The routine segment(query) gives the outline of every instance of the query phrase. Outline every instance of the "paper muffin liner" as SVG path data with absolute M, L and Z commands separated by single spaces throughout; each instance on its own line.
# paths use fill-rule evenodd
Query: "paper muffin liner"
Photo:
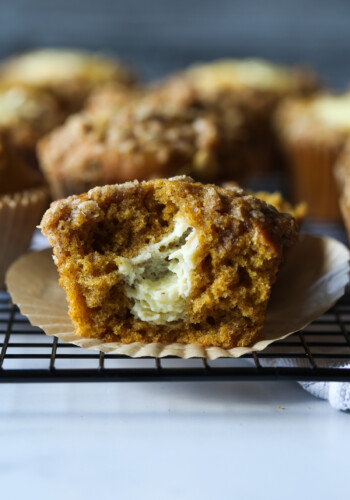
M 347 232 L 349 242 L 350 240 L 350 202 L 344 194 L 342 194 L 339 200 L 339 204 L 345 227 Z
M 289 158 L 289 170 L 293 202 L 306 202 L 308 207 L 308 216 L 311 218 L 336 222 L 341 221 L 341 214 L 339 206 L 339 195 L 338 190 L 334 176 L 334 170 L 335 164 L 342 146 L 339 141 L 325 143 L 317 142 L 299 141 L 285 138 L 285 147 L 287 155 Z
M 347 231 L 349 242 L 350 240 L 350 141 L 347 140 L 346 144 L 336 164 L 334 173 L 334 177 L 340 194 L 339 197 L 339 204 L 344 223 Z
M 49 198 L 48 190 L 45 186 L 20 192 L 11 195 L 0 196 L 0 289 L 4 288 L 5 283 L 4 280 L 6 271 L 13 261 L 28 250 L 35 227 L 39 222 L 47 206 Z
M 349 250 L 342 244 L 332 238 L 318 237 L 304 234 L 291 250 L 274 286 L 268 309 L 266 322 L 263 330 L 264 338 L 250 347 L 238 347 L 226 350 L 218 347 L 203 347 L 198 345 L 174 343 L 170 344 L 152 343 L 147 344 L 141 343 L 123 344 L 119 342 L 105 343 L 101 339 L 83 338 L 75 334 L 73 325 L 68 315 L 68 309 L 64 290 L 58 285 L 58 274 L 52 259 L 51 249 L 25 255 L 18 259 L 11 267 L 7 274 L 7 285 L 14 302 L 18 304 L 22 313 L 28 317 L 32 325 L 41 327 L 47 335 L 55 335 L 63 341 L 88 349 L 92 349 L 111 354 L 123 354 L 132 357 L 140 357 L 144 356 L 161 357 L 172 355 L 185 359 L 193 357 L 202 357 L 211 360 L 221 357 L 236 358 L 253 351 L 261 351 L 273 342 L 283 339 L 294 332 L 303 328 L 331 307 L 344 293 L 349 277 Z

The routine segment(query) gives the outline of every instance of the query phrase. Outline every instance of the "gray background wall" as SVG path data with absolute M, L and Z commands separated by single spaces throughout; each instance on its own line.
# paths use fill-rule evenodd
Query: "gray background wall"
M 245 0 L 238 1 L 222 0 L 131 0 L 125 1 L 99 0 L 0 0 L 0 56 L 44 45 L 82 46 L 92 49 L 107 49 L 137 64 L 148 78 L 153 78 L 197 60 L 204 60 L 225 56 L 259 56 L 290 63 L 299 62 L 310 62 L 334 85 L 340 88 L 350 82 L 350 1 L 344 0 Z

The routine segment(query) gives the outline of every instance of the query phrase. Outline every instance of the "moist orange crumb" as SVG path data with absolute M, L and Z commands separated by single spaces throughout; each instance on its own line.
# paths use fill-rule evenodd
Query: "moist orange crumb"
M 71 317 L 78 335 L 125 343 L 137 342 L 190 343 L 227 348 L 250 345 L 259 338 L 264 322 L 270 293 L 285 252 L 297 239 L 297 225 L 290 215 L 280 213 L 271 206 L 238 188 L 226 189 L 213 185 L 200 184 L 187 177 L 176 177 L 168 180 L 159 179 L 145 182 L 135 182 L 94 188 L 87 193 L 54 202 L 43 218 L 41 227 L 54 249 L 55 262 L 58 267 L 61 285 L 65 288 Z

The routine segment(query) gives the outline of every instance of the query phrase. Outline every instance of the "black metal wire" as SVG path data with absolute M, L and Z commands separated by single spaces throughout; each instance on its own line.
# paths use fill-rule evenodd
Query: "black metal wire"
M 306 356 L 309 361 L 309 362 L 313 369 L 314 369 L 318 366 L 317 365 L 313 357 L 309 347 L 306 342 L 305 337 L 301 331 L 300 331 L 296 333 L 299 336 L 303 346 Z
M 7 323 L 5 338 L 1 346 L 0 361 L 0 369 L 2 368 L 6 354 L 8 346 L 11 333 L 11 330 L 14 318 L 15 311 L 14 307 L 11 307 L 10 309 L 8 322 Z
M 336 306 L 312 323 L 308 328 L 289 337 L 285 340 L 276 342 L 262 352 L 247 354 L 238 359 L 227 358 L 212 362 L 201 358 L 194 367 L 194 360 L 184 360 L 176 361 L 180 366 L 167 366 L 171 360 L 180 360 L 173 355 L 162 359 L 146 357 L 134 359 L 124 355 L 108 354 L 87 350 L 68 344 L 63 343 L 55 337 L 51 339 L 38 328 L 31 326 L 26 318 L 20 315 L 17 307 L 11 304 L 10 296 L 0 291 L 0 382 L 123 382 L 142 381 L 146 382 L 163 381 L 267 380 L 350 381 L 350 370 L 343 367 L 344 362 L 350 362 L 350 336 L 348 331 L 350 322 L 350 294 L 343 297 Z M 299 365 L 295 366 L 285 360 L 297 360 Z M 152 364 L 145 368 L 147 362 Z
M 52 350 L 51 355 L 49 368 L 50 370 L 54 370 L 55 366 L 55 361 L 57 349 L 58 342 L 58 338 L 56 337 L 55 336 L 53 342 L 52 346 Z

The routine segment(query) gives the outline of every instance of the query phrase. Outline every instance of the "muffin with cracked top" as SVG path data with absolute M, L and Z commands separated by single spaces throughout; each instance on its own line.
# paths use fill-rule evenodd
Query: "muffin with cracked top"
M 239 101 L 234 96 L 222 95 L 219 99 L 203 100 L 190 86 L 180 86 L 123 93 L 119 90 L 111 95 L 101 93 L 92 100 L 84 112 L 74 115 L 62 126 L 40 141 L 38 150 L 41 167 L 50 185 L 55 198 L 81 193 L 95 186 L 134 180 L 144 180 L 181 174 L 189 174 L 201 181 L 209 181 L 239 177 L 246 166 L 246 143 L 248 139 L 244 111 Z M 109 108 L 105 102 L 114 102 Z

